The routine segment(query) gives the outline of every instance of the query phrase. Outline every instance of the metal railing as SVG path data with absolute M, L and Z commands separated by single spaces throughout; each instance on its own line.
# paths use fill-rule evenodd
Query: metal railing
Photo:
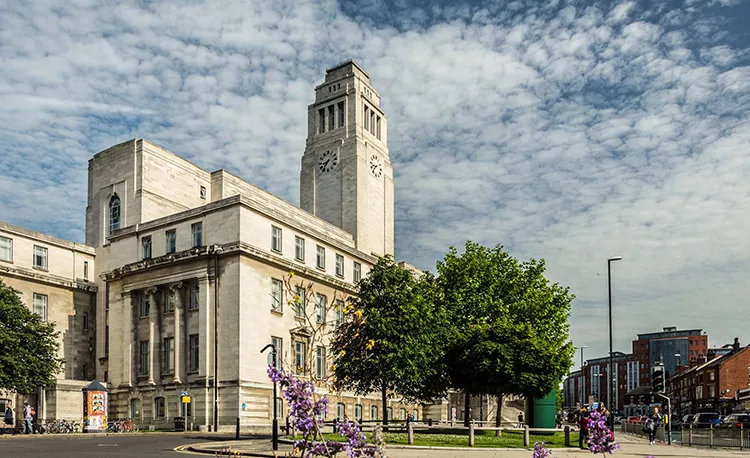
M 750 448 L 750 429 L 746 429 L 742 424 L 738 427 L 732 427 L 722 426 L 716 427 L 712 425 L 705 427 L 696 427 L 691 424 L 682 424 L 678 425 L 673 425 L 672 436 L 672 442 L 680 441 L 683 446 L 702 446 L 713 447 L 746 449 Z M 622 424 L 622 431 L 626 433 L 647 437 L 647 433 L 643 432 L 643 426 L 641 423 L 627 422 Z M 658 427 L 656 435 L 656 439 L 662 442 L 666 442 L 666 433 L 663 427 Z

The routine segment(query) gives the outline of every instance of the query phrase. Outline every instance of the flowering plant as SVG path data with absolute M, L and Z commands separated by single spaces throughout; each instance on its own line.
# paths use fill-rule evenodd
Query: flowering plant
M 607 425 L 607 416 L 597 411 L 592 411 L 588 418 L 588 435 L 586 442 L 591 452 L 595 454 L 600 453 L 604 455 L 608 453 L 613 454 L 615 450 L 621 449 L 615 440 L 610 440 L 611 431 Z
M 552 450 L 546 448 L 544 442 L 535 442 L 532 458 L 546 458 L 552 455 Z
M 385 458 L 381 434 L 376 431 L 376 446 L 367 444 L 365 435 L 358 424 L 347 419 L 337 424 L 339 435 L 345 438 L 345 442 L 333 441 L 329 439 L 323 440 L 321 429 L 324 424 L 323 419 L 328 411 L 328 400 L 323 396 L 316 400 L 314 396 L 314 386 L 311 382 L 302 380 L 269 365 L 268 374 L 272 381 L 280 384 L 285 399 L 289 407 L 289 414 L 293 421 L 294 427 L 302 433 L 302 439 L 294 441 L 294 452 L 305 458 L 316 456 L 332 457 L 342 450 L 346 452 L 349 458 L 369 457 L 374 458 Z

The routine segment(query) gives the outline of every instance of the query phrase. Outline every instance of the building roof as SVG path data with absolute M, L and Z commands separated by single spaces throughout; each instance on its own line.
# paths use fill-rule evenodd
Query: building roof
M 651 332 L 649 333 L 638 334 L 638 340 L 646 340 L 666 338 L 675 338 L 693 336 L 702 335 L 703 329 L 693 329 L 679 330 L 675 327 L 664 327 L 662 331 Z

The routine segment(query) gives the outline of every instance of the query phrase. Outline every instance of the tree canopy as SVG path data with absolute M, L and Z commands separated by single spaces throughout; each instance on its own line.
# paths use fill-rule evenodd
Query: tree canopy
M 54 324 L 43 321 L 41 317 L 30 310 L 23 304 L 18 291 L 6 285 L 0 279 L 0 388 L 21 393 L 30 393 L 41 387 L 52 385 L 55 380 L 55 376 L 62 368 L 63 360 L 57 357 L 59 345 L 57 339 L 58 334 L 55 330 Z
M 380 392 L 383 400 L 383 415 L 386 422 L 386 396 L 388 392 L 393 392 L 409 400 L 427 401 L 444 395 L 447 388 L 447 379 L 442 356 L 446 315 L 437 308 L 435 281 L 429 273 L 416 278 L 413 273 L 398 266 L 391 256 L 386 255 L 379 260 L 366 277 L 359 282 L 356 295 L 351 298 L 345 309 L 346 318 L 337 330 L 332 343 L 332 350 L 334 361 L 333 371 L 339 388 L 351 389 L 358 393 Z

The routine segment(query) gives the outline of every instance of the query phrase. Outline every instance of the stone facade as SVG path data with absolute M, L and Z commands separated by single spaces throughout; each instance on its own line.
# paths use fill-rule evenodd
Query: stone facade
M 66 359 L 63 371 L 58 375 L 56 385 L 24 397 L 9 393 L 3 394 L 0 398 L 13 400 L 13 405 L 18 409 L 26 398 L 35 409 L 41 421 L 62 418 L 81 421 L 83 416 L 83 396 L 81 390 L 94 376 L 95 369 L 96 324 L 95 301 L 97 286 L 92 282 L 95 269 L 95 252 L 91 247 L 63 240 L 5 223 L 0 222 L 0 242 L 4 248 L 0 257 L 0 277 L 6 285 L 18 290 L 24 303 L 54 324 L 59 334 L 59 357 Z

